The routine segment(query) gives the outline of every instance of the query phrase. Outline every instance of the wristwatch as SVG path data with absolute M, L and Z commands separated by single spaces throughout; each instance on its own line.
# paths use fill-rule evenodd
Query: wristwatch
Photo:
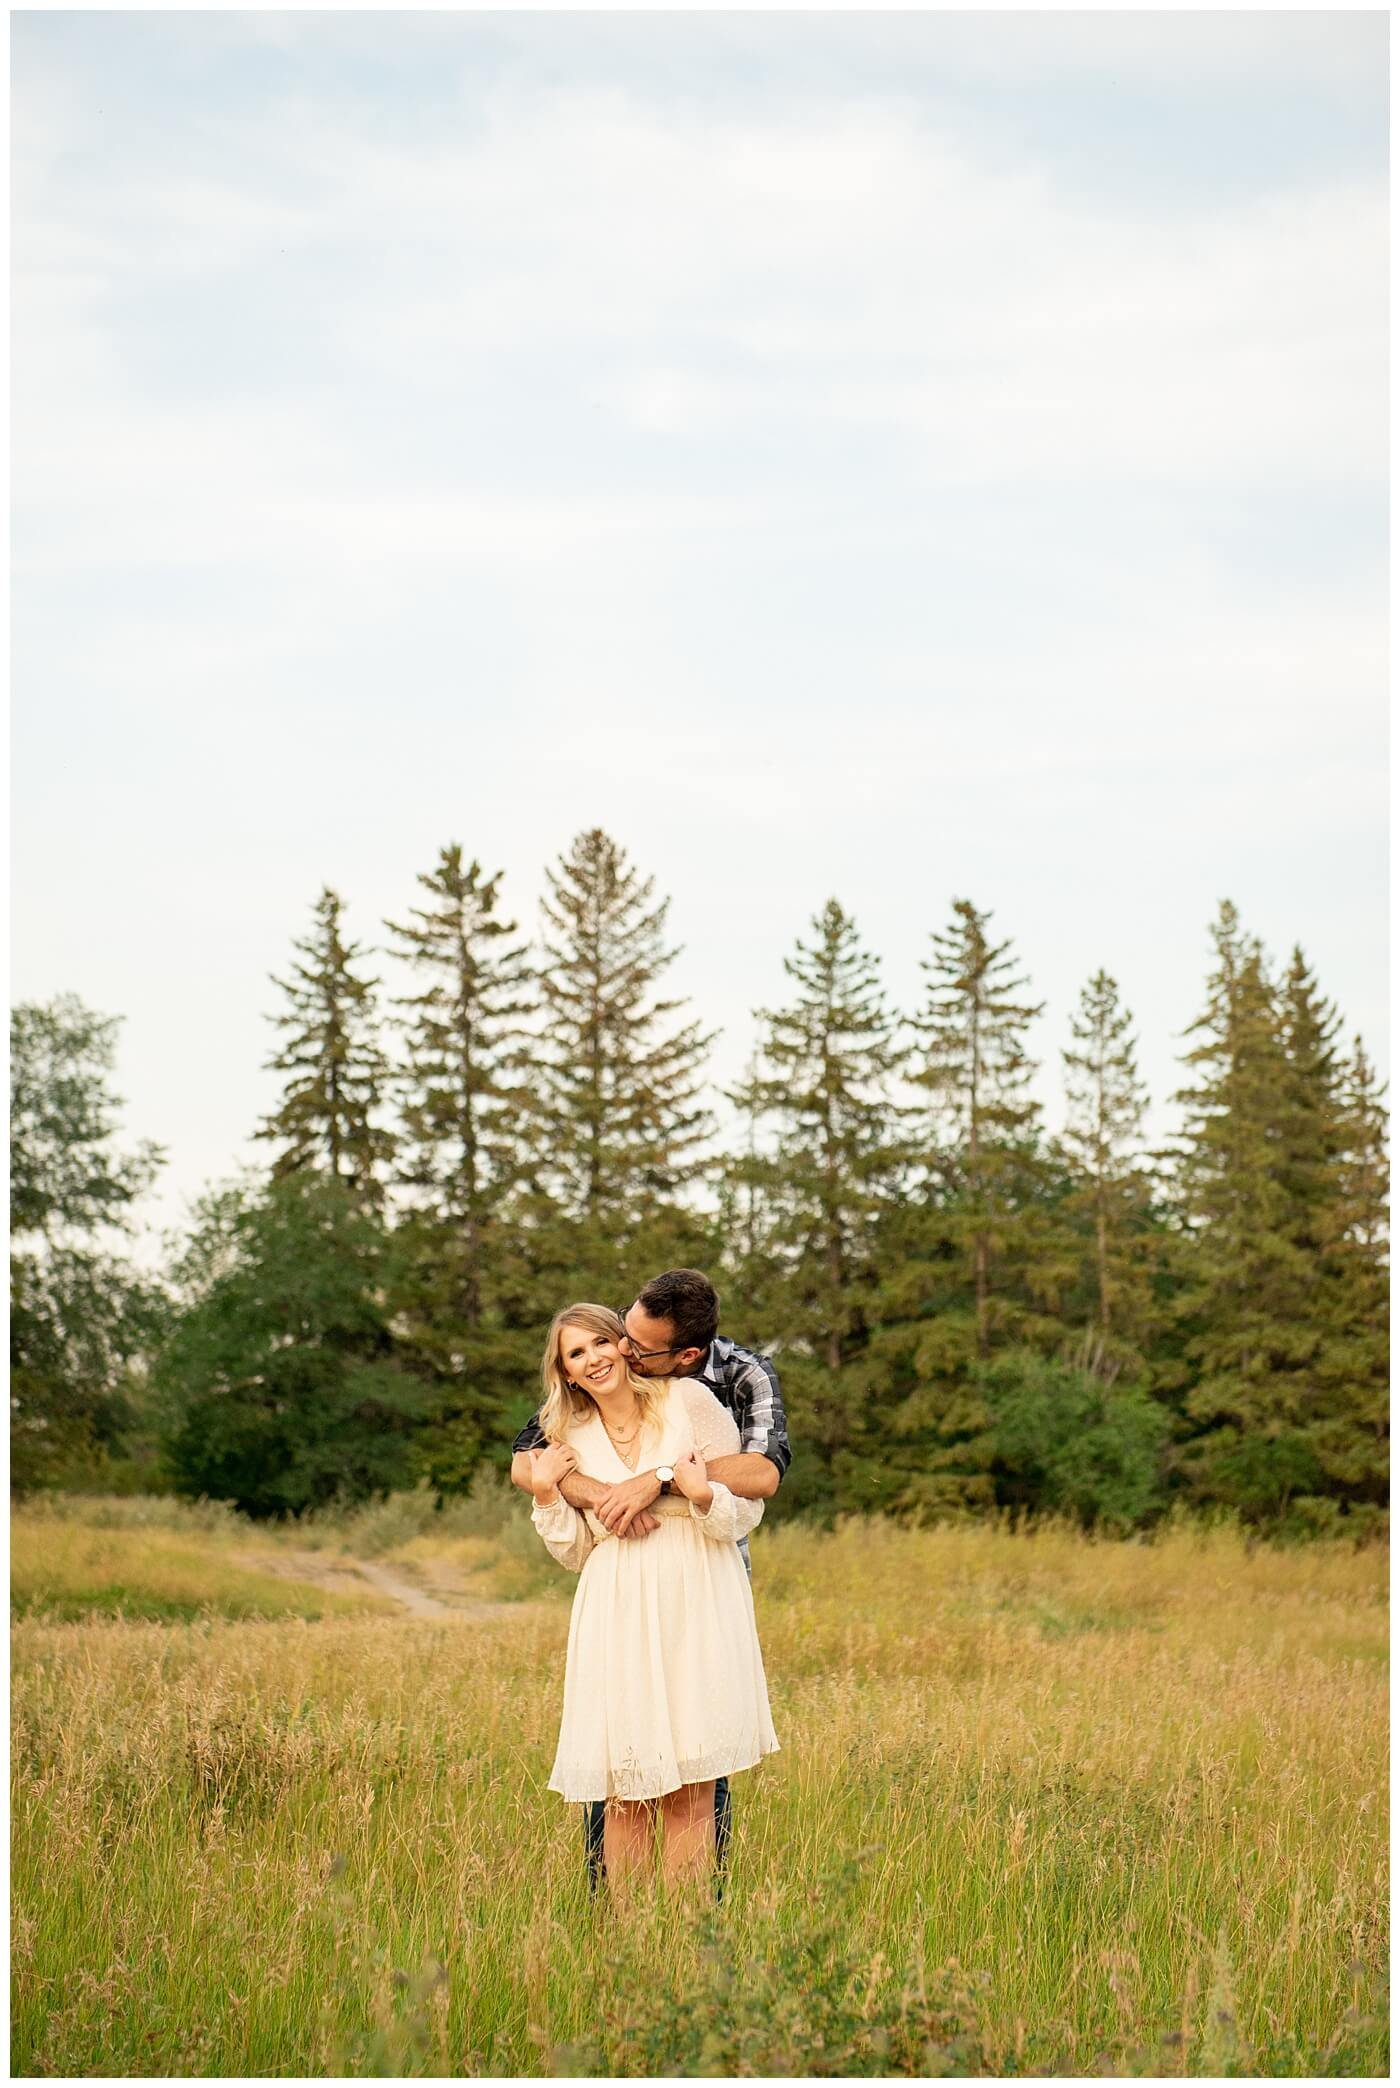
M 668 1464 L 656 1468 L 657 1477 L 660 1481 L 660 1492 L 663 1497 L 672 1494 L 672 1483 L 674 1479 L 674 1468 Z

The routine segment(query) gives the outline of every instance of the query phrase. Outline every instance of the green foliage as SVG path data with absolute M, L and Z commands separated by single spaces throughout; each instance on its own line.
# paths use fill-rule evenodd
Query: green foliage
M 1110 1383 L 1089 1367 L 1015 1350 L 979 1367 L 977 1376 L 991 1421 L 998 1503 L 1011 1508 L 1031 1508 L 1074 1517 L 1083 1527 L 1128 1530 L 1147 1524 L 1164 1506 L 1164 1454 L 1170 1431 L 1169 1417 L 1141 1386 Z
M 1138 1155 L 1147 1094 L 1138 1077 L 1130 1016 L 1119 1000 L 1117 982 L 1101 970 L 1085 985 L 1070 1027 L 1077 1048 L 1063 1051 L 1068 1111 L 1062 1142 L 1075 1183 L 1065 1202 L 1065 1216 L 1083 1226 L 1089 1314 L 1101 1345 L 1126 1367 L 1140 1369 L 1153 1337 L 1156 1314 L 1152 1280 L 1157 1252 L 1149 1179 Z
M 694 1918 L 673 1952 L 671 1974 L 659 1981 L 647 1963 L 629 1963 L 626 1941 L 620 1974 L 602 1999 L 602 2027 L 596 2038 L 549 2050 L 551 2072 L 666 2077 L 945 2077 L 996 2071 L 985 2016 L 989 1971 L 964 1969 L 956 1960 L 928 1967 L 919 1948 L 893 1966 L 874 1942 L 863 1914 L 862 1870 L 881 1850 L 871 1847 L 829 1862 L 812 1882 L 806 1907 L 763 1925 L 760 1952 L 743 1947 L 723 1911 L 708 1910 Z
M 21 1004 L 11 1019 L 11 1486 L 17 1492 L 68 1481 L 85 1461 L 116 1455 L 139 1418 L 139 1385 L 132 1372 L 163 1330 L 167 1301 L 159 1285 L 137 1273 L 111 1243 L 131 1231 L 131 1206 L 149 1186 L 162 1160 L 160 1150 L 148 1142 L 125 1154 L 114 1147 L 119 1099 L 110 1092 L 118 1019 L 98 1016 L 69 994 L 49 1004 Z
M 729 1257 L 736 1290 L 761 1312 L 765 1341 L 779 1346 L 784 1360 L 785 1396 L 794 1433 L 807 1439 L 825 1462 L 855 1456 L 865 1377 L 858 1363 L 868 1343 L 879 1278 L 877 1246 L 880 1219 L 895 1197 L 903 1158 L 893 1086 L 900 1060 L 874 957 L 861 946 L 854 923 L 833 898 L 813 923 L 815 937 L 783 962 L 798 991 L 790 1007 L 758 1011 L 765 1032 L 748 1081 L 732 1096 L 750 1128 L 749 1147 L 728 1169 L 727 1214 L 743 1220 Z
M 1271 980 L 1257 939 L 1245 935 L 1227 902 L 1213 929 L 1217 957 L 1204 1012 L 1191 1029 L 1201 1039 L 1186 1056 L 1198 1081 L 1179 1095 L 1187 1114 L 1174 1185 L 1184 1238 L 1177 1258 L 1184 1277 L 1176 1307 L 1191 1375 L 1184 1412 L 1194 1427 L 1180 1455 L 1198 1500 L 1222 1500 L 1256 1523 L 1284 1520 L 1295 1502 L 1333 1497 L 1378 1506 L 1385 1498 L 1383 1382 L 1386 1341 L 1383 1118 L 1366 1068 L 1348 1083 L 1333 1048 L 1337 1017 L 1321 998 L 1300 950 L 1280 987 Z
M 316 903 L 313 933 L 293 943 L 306 962 L 294 962 L 289 980 L 272 979 L 286 997 L 287 1009 L 271 1018 L 288 1039 L 266 1064 L 290 1075 L 279 1107 L 253 1134 L 281 1145 L 272 1167 L 275 1181 L 318 1168 L 371 1204 L 382 1197 L 381 1169 L 392 1153 L 394 1140 L 381 1121 L 389 1070 L 380 1042 L 375 980 L 363 978 L 352 968 L 363 952 L 342 939 L 343 901 L 327 886 Z
M 653 904 L 654 879 L 640 877 L 617 844 L 596 827 L 577 836 L 568 854 L 548 871 L 539 980 L 544 1022 L 528 1068 L 534 1115 L 536 1177 L 569 1217 L 583 1217 L 605 1237 L 625 1233 L 641 1209 L 670 1197 L 699 1171 L 698 1149 L 712 1132 L 712 1118 L 700 1102 L 703 1064 L 713 1040 L 696 1022 L 677 1021 L 684 1003 L 658 997 L 660 979 L 679 952 L 665 947 L 666 900 Z
M 1374 1530 L 1385 1515 L 1388 1480 L 1388 1166 L 1384 1094 L 1361 1045 L 1340 1051 L 1340 1020 L 1299 948 L 1278 978 L 1230 905 L 1221 908 L 1205 1009 L 1189 1031 L 1181 1131 L 1166 1152 L 1141 1153 L 1145 1099 L 1128 1010 L 1102 968 L 1084 986 L 1064 1051 L 1068 1119 L 1052 1138 L 1030 1093 L 1029 1026 L 1042 1010 L 988 915 L 962 899 L 933 941 L 923 1008 L 903 1022 L 844 908 L 832 897 L 784 964 L 793 999 L 762 1011 L 728 1154 L 710 1154 L 703 1070 L 711 1039 L 665 991 L 667 903 L 604 831 L 592 828 L 547 873 L 542 947 L 532 956 L 503 910 L 500 883 L 453 843 L 418 880 L 419 903 L 389 927 L 408 990 L 396 994 L 403 1061 L 392 1073 L 379 1043 L 375 992 L 328 889 L 284 991 L 286 1094 L 259 1134 L 278 1143 L 273 1183 L 307 1190 L 281 1202 L 243 1184 L 207 1195 L 179 1271 L 185 1315 L 162 1364 L 163 1431 L 153 1438 L 142 1360 L 161 1334 L 162 1297 L 103 1247 L 157 1157 L 112 1151 L 111 1024 L 71 1001 L 16 1012 L 12 1358 L 16 1481 L 120 1489 L 169 1484 L 161 1455 L 179 1445 L 181 1485 L 259 1501 L 260 1512 L 361 1499 L 426 1479 L 433 1499 L 464 1498 L 536 1407 L 540 1335 L 560 1302 L 578 1296 L 624 1306 L 649 1274 L 671 1265 L 715 1270 L 728 1334 L 776 1358 L 796 1453 L 771 1519 L 877 1512 L 925 1522 L 1015 1511 L 1142 1527 L 1180 1498 L 1282 1536 Z M 315 1208 L 317 1180 L 342 1199 Z
M 158 1379 L 168 1404 L 165 1452 L 182 1491 L 227 1500 L 253 1514 L 292 1513 L 337 1497 L 354 1500 L 408 1481 L 420 1468 L 414 1435 L 430 1410 L 429 1394 L 399 1366 L 380 1298 L 387 1250 L 383 1229 L 342 1182 L 303 1174 L 274 1184 L 263 1194 L 217 1198 L 186 1260 L 192 1299 L 159 1359 Z

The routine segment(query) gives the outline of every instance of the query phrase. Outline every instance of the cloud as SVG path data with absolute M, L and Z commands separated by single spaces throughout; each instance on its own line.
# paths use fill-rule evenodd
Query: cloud
M 905 972 L 954 888 L 998 907 L 1060 999 L 1096 961 L 1135 963 L 1134 1003 L 1159 1045 L 1197 996 L 1208 911 L 1227 888 L 1278 941 L 1303 932 L 1329 985 L 1377 1042 L 1384 701 L 1385 190 L 1371 135 L 1383 22 L 1320 16 L 86 17 L 16 24 L 13 434 L 20 992 L 74 985 L 129 1014 L 139 1126 L 200 1157 L 234 1148 L 261 1106 L 259 996 L 321 879 L 342 882 L 363 924 L 392 907 L 450 832 L 510 872 L 511 904 L 528 914 L 542 861 L 600 818 L 674 897 L 690 990 L 745 1043 L 748 1007 L 782 992 L 782 947 L 833 888 Z M 1158 127 L 1166 194 L 1117 180 L 1109 135 L 1147 110 Z M 1238 145 L 1239 181 L 1194 180 L 1203 111 Z M 168 973 L 173 948 L 202 952 L 194 999 Z

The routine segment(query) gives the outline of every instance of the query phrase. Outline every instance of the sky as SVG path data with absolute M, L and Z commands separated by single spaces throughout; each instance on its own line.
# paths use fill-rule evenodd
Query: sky
M 122 1020 L 117 1079 L 126 1136 L 158 1139 L 169 1156 L 149 1222 L 173 1226 L 202 1186 L 267 1153 L 249 1134 L 275 1100 L 273 986 L 326 883 L 371 948 L 452 840 L 501 878 L 508 909 L 533 932 L 546 866 L 600 824 L 671 900 L 672 987 L 720 1036 L 712 1072 L 731 1083 L 789 985 L 782 963 L 831 895 L 852 914 L 898 1009 L 920 1005 L 931 941 L 962 897 L 989 911 L 1046 1006 L 1030 1037 L 1049 1123 L 1063 1121 L 1061 1054 L 1082 985 L 1101 966 L 1120 983 L 1161 1136 L 1226 896 L 1278 964 L 1300 942 L 1347 1024 L 1387 1072 L 1387 18 L 1382 14 L 86 14 L 12 16 L 12 999 L 71 993 Z

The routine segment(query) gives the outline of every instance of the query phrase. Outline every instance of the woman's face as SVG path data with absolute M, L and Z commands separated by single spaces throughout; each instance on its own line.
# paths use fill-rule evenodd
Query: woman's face
M 594 1396 L 622 1389 L 626 1382 L 626 1365 L 614 1336 L 606 1332 L 595 1332 L 583 1327 L 566 1324 L 561 1331 L 559 1344 L 561 1365 L 566 1378 Z

